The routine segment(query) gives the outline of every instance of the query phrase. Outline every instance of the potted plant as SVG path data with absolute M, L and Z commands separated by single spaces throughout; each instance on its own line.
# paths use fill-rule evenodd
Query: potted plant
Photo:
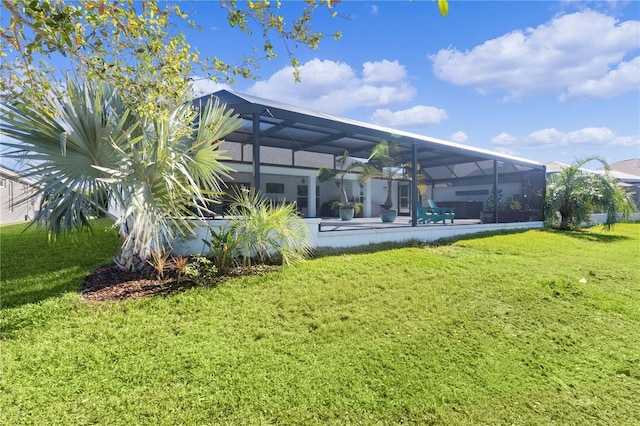
M 346 205 L 341 201 L 335 201 L 333 207 L 338 209 L 341 220 L 346 221 L 352 220 L 355 214 L 359 213 L 361 211 L 362 205 L 361 203 L 353 201 L 349 201 Z
M 393 222 L 397 215 L 397 209 L 392 209 L 393 205 L 392 196 L 392 188 L 393 180 L 399 171 L 405 167 L 399 156 L 398 144 L 395 142 L 390 143 L 386 141 L 380 141 L 374 148 L 364 168 L 360 178 L 361 184 L 374 177 L 382 178 L 387 180 L 387 200 L 381 205 L 382 209 L 380 215 L 382 222 Z
M 339 214 L 342 220 L 347 221 L 352 219 L 355 213 L 359 212 L 362 207 L 361 203 L 349 200 L 347 194 L 344 183 L 345 175 L 363 166 L 361 163 L 357 162 L 349 161 L 349 152 L 345 150 L 342 156 L 336 159 L 336 163 L 340 169 L 332 169 L 324 167 L 318 170 L 318 180 L 321 182 L 331 181 L 337 177 L 339 180 L 340 196 L 340 200 L 333 203 L 333 207 L 339 209 Z

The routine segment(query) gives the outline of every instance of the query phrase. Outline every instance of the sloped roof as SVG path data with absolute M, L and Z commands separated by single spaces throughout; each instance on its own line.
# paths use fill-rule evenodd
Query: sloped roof
M 15 181 L 20 182 L 27 185 L 35 185 L 34 181 L 28 178 L 23 176 L 20 172 L 1 165 L 0 166 L 0 177 L 5 178 L 11 179 Z
M 625 160 L 610 164 L 611 169 L 618 172 L 622 172 L 627 174 L 636 176 L 640 176 L 640 158 L 635 158 L 631 159 Z
M 623 182 L 634 183 L 640 183 L 640 176 L 622 172 L 617 170 L 610 170 L 610 175 L 619 180 Z M 598 170 L 600 171 L 598 172 L 604 172 L 602 171 Z
M 640 175 L 631 174 L 620 171 L 613 168 L 609 171 L 609 175 L 617 179 L 622 182 L 632 183 L 636 183 L 640 182 Z M 566 167 L 570 167 L 568 164 L 552 161 L 554 162 L 545 163 L 547 173 L 557 173 Z M 583 168 L 580 170 L 591 173 L 603 174 L 605 173 L 604 169 L 599 169 L 595 170 Z
M 570 165 L 564 163 L 553 161 L 545 163 L 547 173 L 557 173 L 561 171 L 563 169 L 570 166 Z
M 225 90 L 196 99 L 193 104 L 202 105 L 213 95 L 246 120 L 245 124 L 225 139 L 250 145 L 253 140 L 253 118 L 256 113 L 259 118 L 260 145 L 300 151 L 316 152 L 340 156 L 346 149 L 353 158 L 368 158 L 375 145 L 384 140 L 397 142 L 403 161 L 410 162 L 415 145 L 417 153 L 417 161 L 424 173 L 435 179 L 446 179 L 472 175 L 476 173 L 486 174 L 495 159 L 514 171 L 533 169 L 545 169 L 542 164 L 528 160 L 421 135 L 375 125 L 295 106 Z

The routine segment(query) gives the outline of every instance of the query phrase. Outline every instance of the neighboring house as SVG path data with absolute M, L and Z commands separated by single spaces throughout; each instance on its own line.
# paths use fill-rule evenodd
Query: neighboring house
M 545 163 L 547 178 L 552 175 L 558 173 L 563 169 L 570 166 L 569 164 L 562 163 L 554 161 L 546 163 Z
M 30 180 L 21 177 L 18 172 L 0 166 L 0 224 L 4 224 L 32 220 L 35 216 L 40 205 L 40 196 L 35 196 L 36 188 Z
M 634 159 L 630 159 L 617 162 L 610 165 L 611 169 L 612 169 L 611 174 L 619 180 L 631 195 L 637 206 L 638 210 L 640 210 L 640 158 L 636 158 Z
M 640 177 L 640 158 L 634 158 L 632 159 L 625 160 L 610 164 L 611 169 L 615 171 L 624 173 L 638 177 Z
M 335 167 L 335 160 L 347 150 L 352 158 L 365 161 L 380 141 L 398 142 L 401 161 L 407 165 L 402 179 L 394 180 L 392 188 L 394 206 L 400 214 L 410 215 L 415 205 L 412 200 L 434 199 L 439 205 L 456 207 L 456 218 L 480 219 L 482 210 L 486 210 L 494 192 L 520 206 L 529 213 L 526 220 L 541 220 L 545 183 L 545 165 L 528 160 L 429 137 L 374 125 L 286 104 L 223 90 L 194 100 L 194 105 L 200 107 L 211 97 L 217 98 L 245 120 L 239 129 L 226 137 L 222 148 L 231 159 L 226 163 L 236 170 L 228 186 L 258 188 L 275 202 L 294 202 L 304 217 L 326 216 L 328 206 L 340 196 L 337 182 L 317 182 L 318 169 L 322 167 Z M 357 182 L 357 172 L 346 176 L 347 197 L 363 203 L 363 217 L 377 217 L 386 198 L 387 184 L 386 180 L 374 179 L 361 186 Z

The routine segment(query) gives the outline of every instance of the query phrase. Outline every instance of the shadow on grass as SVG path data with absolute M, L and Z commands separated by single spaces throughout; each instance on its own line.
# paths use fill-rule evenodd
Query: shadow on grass
M 531 230 L 525 229 L 517 229 L 515 230 L 506 230 L 482 232 L 460 235 L 452 237 L 444 238 L 428 242 L 417 240 L 411 240 L 403 242 L 389 242 L 358 246 L 354 247 L 336 248 L 321 248 L 313 250 L 311 258 L 318 258 L 346 254 L 366 254 L 389 250 L 407 248 L 421 248 L 426 246 L 433 247 L 450 245 L 460 241 L 503 235 L 522 234 Z
M 511 230 L 506 230 L 492 231 L 480 232 L 471 234 L 467 234 L 444 238 L 431 242 L 424 243 L 424 245 L 433 247 L 450 245 L 460 241 L 464 241 L 491 237 L 505 235 L 512 235 L 521 234 L 532 231 L 531 229 L 515 229 Z
M 46 233 L 33 227 L 27 229 L 25 224 L 3 226 L 0 230 L 0 265 L 1 269 L 0 284 L 2 295 L 0 302 L 0 308 L 14 308 L 22 305 L 39 303 L 47 299 L 59 296 L 67 292 L 77 292 L 85 275 L 93 269 L 110 260 L 119 247 L 119 240 L 116 234 L 110 230 L 110 224 L 104 220 L 98 220 L 92 233 L 81 232 L 73 236 L 66 236 L 55 242 L 49 242 Z
M 419 248 L 427 246 L 434 247 L 450 245 L 460 241 L 470 240 L 503 235 L 509 235 L 522 234 L 531 231 L 530 229 L 517 229 L 513 230 L 504 230 L 473 233 L 439 239 L 431 242 L 425 242 L 417 240 L 411 240 L 404 242 L 394 243 L 392 242 L 342 248 L 320 248 L 314 250 L 311 257 L 314 258 L 346 254 L 362 254 L 373 253 L 381 251 L 406 248 Z M 587 241 L 607 243 L 629 240 L 630 237 L 623 235 L 615 234 L 605 230 L 601 227 L 588 229 L 579 231 L 565 231 L 557 229 L 545 228 L 537 230 L 540 232 L 545 232 L 558 235 L 565 235 L 569 237 Z
M 332 248 L 325 247 L 313 249 L 310 258 L 320 258 L 330 256 L 335 256 L 345 254 L 364 254 L 373 253 L 381 251 L 413 247 L 417 248 L 422 247 L 427 243 L 416 240 L 410 240 L 408 241 L 396 243 L 392 242 L 371 244 L 352 247 Z
M 608 243 L 630 240 L 631 238 L 624 235 L 614 234 L 610 231 L 605 230 L 604 227 L 600 227 L 599 232 L 596 228 L 572 231 L 568 231 L 557 229 L 544 229 L 544 232 L 552 233 L 556 235 L 562 235 L 581 240 L 593 242 Z
M 117 253 L 120 243 L 116 233 L 110 229 L 110 222 L 105 219 L 101 219 L 96 221 L 92 228 L 62 234 L 54 239 L 49 239 L 47 232 L 42 229 L 26 224 L 9 225 L 0 227 L 0 265 L 2 269 L 0 280 L 12 280 L 21 279 L 38 274 L 56 274 L 65 269 L 72 267 L 91 268 L 96 267 L 103 263 L 105 259 L 110 259 Z
M 3 293 L 2 302 L 2 309 L 10 309 L 29 304 L 37 304 L 51 298 L 59 297 L 65 293 L 72 292 L 77 293 L 81 284 L 76 280 L 70 280 L 68 281 L 60 282 L 59 284 L 35 290 L 24 290 L 7 295 Z
M 3 279 L 1 283 L 2 295 L 0 309 L 9 309 L 29 304 L 37 304 L 51 298 L 55 298 L 69 292 L 78 293 L 81 288 L 86 275 L 91 271 L 103 265 L 106 261 L 96 264 L 92 267 L 87 267 L 69 264 L 67 268 L 61 267 L 54 270 L 43 270 L 41 274 L 37 274 L 41 285 L 37 287 L 30 283 L 28 278 Z
M 632 239 L 625 235 L 614 234 L 601 227 L 576 231 L 566 231 L 558 229 L 546 228 L 539 229 L 536 231 L 557 235 L 562 235 L 587 241 L 607 243 L 612 243 Z M 459 241 L 461 241 L 503 235 L 508 235 L 521 234 L 532 230 L 503 230 L 501 231 L 489 231 L 480 233 L 468 234 L 439 240 L 429 243 L 425 243 L 426 245 L 433 246 L 449 245 Z

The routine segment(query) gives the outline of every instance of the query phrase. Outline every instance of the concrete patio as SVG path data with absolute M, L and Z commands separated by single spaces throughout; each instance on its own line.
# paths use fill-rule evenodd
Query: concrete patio
M 352 247 L 389 242 L 402 242 L 415 240 L 423 242 L 430 242 L 445 238 L 490 231 L 538 229 L 544 226 L 543 221 L 508 223 L 488 223 L 482 224 L 478 219 L 463 219 L 455 220 L 453 224 L 448 221 L 444 224 L 440 223 L 420 224 L 413 228 L 410 224 L 410 216 L 400 216 L 392 223 L 382 223 L 379 218 L 356 218 L 351 221 L 344 222 L 337 219 L 305 219 L 310 231 L 313 247 L 319 248 L 344 247 Z
M 380 218 L 355 218 L 349 221 L 342 221 L 338 218 L 322 218 L 318 228 L 320 232 L 371 229 L 380 229 L 404 227 L 411 227 L 411 216 L 398 216 L 394 222 L 386 223 L 381 222 Z M 464 225 L 480 224 L 480 220 L 472 219 L 456 219 L 453 224 L 448 219 L 444 225 Z M 435 223 L 418 224 L 418 227 L 433 226 L 443 226 L 442 222 Z

